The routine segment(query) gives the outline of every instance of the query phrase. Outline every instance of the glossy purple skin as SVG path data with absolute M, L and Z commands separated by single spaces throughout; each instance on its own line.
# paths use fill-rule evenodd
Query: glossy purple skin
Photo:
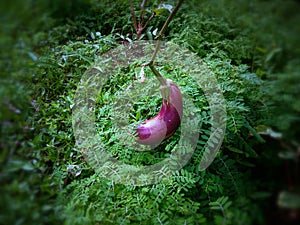
M 163 99 L 162 107 L 157 116 L 153 118 L 142 123 L 137 129 L 138 138 L 137 142 L 141 144 L 148 145 L 156 145 L 160 143 L 165 139 L 169 138 L 177 129 L 180 125 L 183 109 L 182 98 L 181 93 L 178 87 L 170 80 L 169 80 L 171 87 L 171 91 L 169 100 Z

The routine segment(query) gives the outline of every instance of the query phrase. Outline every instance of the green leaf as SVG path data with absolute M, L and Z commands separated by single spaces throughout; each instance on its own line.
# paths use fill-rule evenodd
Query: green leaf
M 241 154 L 243 154 L 245 153 L 241 150 L 235 147 L 231 146 L 227 146 L 227 149 L 233 152 Z
M 169 4 L 160 4 L 157 9 L 154 10 L 155 16 L 158 16 L 163 13 L 167 12 L 171 13 L 173 9 L 173 6 Z

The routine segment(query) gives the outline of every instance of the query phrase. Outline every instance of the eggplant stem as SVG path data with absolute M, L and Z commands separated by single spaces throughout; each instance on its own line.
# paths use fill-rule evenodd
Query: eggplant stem
M 167 104 L 168 104 L 170 100 L 171 90 L 171 86 L 168 82 L 166 85 L 161 85 L 160 88 L 161 94 L 164 102 L 164 100 L 165 100 Z
M 161 86 L 166 86 L 167 84 L 166 78 L 162 76 L 159 72 L 154 66 L 155 65 L 151 64 L 149 66 L 152 71 L 158 80 Z

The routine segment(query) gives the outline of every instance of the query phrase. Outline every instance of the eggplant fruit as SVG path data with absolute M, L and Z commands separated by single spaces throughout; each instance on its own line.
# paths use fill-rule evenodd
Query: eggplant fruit
M 180 125 L 181 120 L 183 113 L 183 109 L 182 96 L 180 90 L 176 84 L 172 80 L 168 79 L 166 81 L 167 85 L 160 87 L 162 95 L 162 105 L 160 110 L 158 114 L 154 117 L 150 119 L 145 121 L 139 125 L 136 131 L 138 139 L 137 140 L 138 144 L 149 145 L 153 146 L 157 145 L 166 139 L 173 135 Z

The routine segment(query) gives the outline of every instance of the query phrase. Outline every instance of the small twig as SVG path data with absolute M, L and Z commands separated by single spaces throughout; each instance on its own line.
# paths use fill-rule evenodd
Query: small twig
M 141 35 L 144 28 L 143 27 L 145 14 L 144 10 L 145 8 L 146 0 L 143 0 L 143 1 L 141 5 L 141 12 L 138 23 L 138 26 L 137 39 L 139 39 Z
M 184 0 L 179 0 L 177 4 L 170 14 L 163 26 L 156 38 L 159 41 L 157 41 L 155 50 L 152 55 L 150 61 L 148 63 L 144 64 L 144 66 L 148 66 L 153 65 L 155 58 L 160 47 L 160 43 L 163 35 L 171 20 L 178 10 L 181 5 L 183 1 Z
M 138 28 L 136 19 L 134 11 L 134 7 L 132 1 L 133 0 L 130 0 L 130 6 L 132 18 L 133 19 L 134 27 L 136 31 L 137 32 L 138 32 Z
M 152 14 L 146 22 L 144 26 L 142 28 L 143 30 L 147 27 L 149 23 L 155 15 L 154 11 Z
M 145 14 L 145 7 L 147 0 L 143 0 L 141 4 L 141 12 L 138 23 L 137 23 L 136 19 L 134 15 L 133 4 L 132 5 L 132 0 L 130 0 L 130 4 L 132 16 L 134 21 L 134 25 L 137 35 L 137 39 L 140 39 L 140 37 L 143 31 L 149 23 L 151 19 L 152 19 L 154 15 L 151 15 L 151 16 L 147 21 L 145 25 L 142 24 L 144 24 Z
M 159 39 L 156 43 L 156 46 L 154 51 L 149 62 L 142 65 L 145 66 L 149 66 L 149 67 L 153 65 L 154 64 L 154 60 L 160 48 L 161 41 Z
M 166 29 L 171 21 L 173 17 L 176 13 L 181 5 L 183 1 L 184 0 L 179 0 L 177 4 L 170 14 L 163 26 L 156 38 L 156 39 L 160 40 L 162 37 Z
M 184 0 L 179 0 L 176 6 L 172 12 L 170 14 L 156 38 L 158 40 L 154 51 L 149 62 L 143 65 L 144 66 L 149 66 L 152 71 L 155 75 L 162 87 L 163 86 L 167 86 L 167 84 L 166 80 L 159 72 L 154 66 L 154 61 L 157 54 L 160 48 L 161 42 L 162 37 L 165 31 L 171 20 L 178 10 L 183 1 Z
M 144 10 L 145 8 L 145 7 L 147 0 L 143 0 L 141 6 L 141 10 Z
M 141 66 L 149 66 L 151 70 L 154 74 L 158 80 L 161 86 L 164 86 L 164 88 L 168 87 L 167 81 L 159 72 L 154 66 L 154 61 L 157 54 L 160 48 L 161 41 L 162 37 L 170 22 L 178 10 L 181 5 L 183 1 L 184 0 L 178 0 L 178 3 L 169 15 L 158 35 L 156 37 L 157 40 L 154 52 L 153 53 L 149 62 L 145 63 Z M 132 0 L 130 0 L 130 3 L 132 15 L 134 21 L 134 25 L 137 33 L 138 40 L 140 36 L 142 31 L 143 31 L 150 21 L 155 15 L 155 13 L 154 12 L 143 27 L 142 25 L 144 17 L 144 12 L 141 14 L 138 26 L 137 25 L 134 13 L 133 5 L 132 4 Z M 141 7 L 142 12 L 145 8 L 146 0 L 143 0 L 141 6 Z

